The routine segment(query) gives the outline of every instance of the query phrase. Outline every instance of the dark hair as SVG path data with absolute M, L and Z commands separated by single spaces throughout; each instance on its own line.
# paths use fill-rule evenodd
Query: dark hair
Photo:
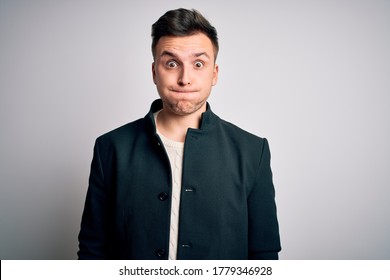
M 202 14 L 195 10 L 189 10 L 181 8 L 175 10 L 171 10 L 167 12 L 156 21 L 152 26 L 152 49 L 153 57 L 155 57 L 155 49 L 158 42 L 161 37 L 166 36 L 187 36 L 192 35 L 199 32 L 204 33 L 210 39 L 212 43 L 214 48 L 215 58 L 216 59 L 219 49 L 217 33 L 216 29 L 210 23 Z

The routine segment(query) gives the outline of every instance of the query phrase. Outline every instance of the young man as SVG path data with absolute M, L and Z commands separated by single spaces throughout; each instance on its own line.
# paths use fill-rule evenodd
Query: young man
M 222 120 L 212 112 L 207 100 L 218 78 L 218 66 L 216 62 L 218 50 L 217 30 L 200 14 L 194 10 L 177 9 L 167 12 L 152 27 L 153 77 L 160 99 L 154 101 L 148 114 L 143 118 L 107 133 L 96 140 L 87 196 L 81 226 L 78 255 L 80 259 L 277 259 L 281 250 L 270 162 L 270 153 L 267 140 L 250 134 L 231 124 Z

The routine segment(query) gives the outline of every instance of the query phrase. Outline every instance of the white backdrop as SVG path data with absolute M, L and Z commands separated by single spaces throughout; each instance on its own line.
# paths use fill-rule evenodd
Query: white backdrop
M 151 76 L 150 27 L 167 10 L 180 7 L 195 8 L 202 12 L 218 30 L 221 50 L 219 55 L 220 79 L 209 100 L 215 113 L 253 133 L 268 138 L 270 143 L 282 242 L 281 259 L 390 259 L 390 171 L 390 0 L 293 1 L 212 1 L 206 0 L 178 1 L 98 1 L 0 0 L 0 259 L 76 259 L 78 231 L 85 197 L 94 140 L 101 134 L 128 122 L 144 116 L 157 95 Z

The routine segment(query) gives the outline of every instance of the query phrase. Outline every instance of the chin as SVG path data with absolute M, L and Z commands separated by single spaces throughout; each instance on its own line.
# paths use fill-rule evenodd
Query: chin
M 178 101 L 180 102 L 173 103 L 169 103 L 168 106 L 171 112 L 172 111 L 174 113 L 178 115 L 182 115 L 183 116 L 192 114 L 197 112 L 202 109 L 203 109 L 205 102 L 199 103 L 195 103 L 187 101 Z

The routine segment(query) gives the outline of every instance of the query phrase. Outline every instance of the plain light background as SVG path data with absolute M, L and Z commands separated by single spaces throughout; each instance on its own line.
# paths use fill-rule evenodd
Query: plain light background
M 220 77 L 209 101 L 215 114 L 270 141 L 282 245 L 281 259 L 390 259 L 390 124 L 390 0 L 293 1 L 213 1 L 205 0 L 183 1 L 88 1 L 0 0 L 0 259 L 76 259 L 77 238 L 86 191 L 93 146 L 96 137 L 119 126 L 144 116 L 157 95 L 151 76 L 150 27 L 167 10 L 181 7 L 199 9 L 218 30 L 221 50 L 219 55 Z

